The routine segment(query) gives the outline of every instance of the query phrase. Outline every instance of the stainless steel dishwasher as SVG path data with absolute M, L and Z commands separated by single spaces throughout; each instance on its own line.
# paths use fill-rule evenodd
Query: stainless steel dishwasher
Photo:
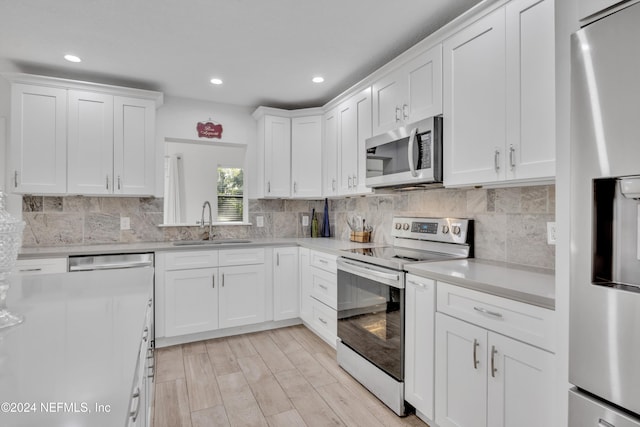
M 68 271 L 75 275 L 82 275 L 83 279 L 107 288 L 115 283 L 121 288 L 131 283 L 131 289 L 139 289 L 140 283 L 147 283 L 150 294 L 145 317 L 136 367 L 131 389 L 127 425 L 148 426 L 150 421 L 153 395 L 155 357 L 154 356 L 155 341 L 154 326 L 154 253 L 137 253 L 135 254 L 124 254 L 77 256 L 69 256 Z M 136 330 L 139 325 L 131 324 L 132 331 Z

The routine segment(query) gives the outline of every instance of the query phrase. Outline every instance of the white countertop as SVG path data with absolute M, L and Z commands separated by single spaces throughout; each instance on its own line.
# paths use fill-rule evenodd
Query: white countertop
M 126 421 L 147 303 L 152 290 L 153 269 L 146 267 L 139 273 L 149 280 L 125 281 L 122 275 L 124 270 L 110 270 L 100 274 L 104 280 L 95 280 L 96 275 L 89 272 L 53 274 L 25 277 L 14 277 L 9 292 L 8 308 L 26 316 L 24 323 L 6 331 L 0 331 L 0 402 L 32 405 L 27 413 L 0 412 L 0 425 L 16 427 L 37 426 L 61 427 L 80 426 L 112 427 L 124 425 Z M 109 405 L 109 412 L 97 413 L 95 405 Z M 53 406 L 54 412 L 46 413 L 45 408 Z
M 555 276 L 552 270 L 528 267 L 505 263 L 474 259 L 444 261 L 409 264 L 407 268 L 408 272 L 421 276 L 511 299 L 550 309 L 555 309 Z
M 87 255 L 146 252 L 192 250 L 208 250 L 263 246 L 284 246 L 297 245 L 316 250 L 338 254 L 341 250 L 377 246 L 381 244 L 369 243 L 359 243 L 331 238 L 289 238 L 253 239 L 247 238 L 251 243 L 244 243 L 193 245 L 174 245 L 172 241 L 152 242 L 81 245 L 72 245 L 49 247 L 32 247 L 22 248 L 19 254 L 19 259 L 64 257 L 76 255 Z

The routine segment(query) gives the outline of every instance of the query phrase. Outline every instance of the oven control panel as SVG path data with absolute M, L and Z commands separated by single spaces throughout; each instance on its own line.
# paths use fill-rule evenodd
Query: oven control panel
M 434 218 L 412 217 L 394 217 L 393 222 L 391 235 L 395 237 L 423 240 L 429 240 L 448 243 L 468 243 L 469 238 L 473 238 L 469 234 L 472 230 L 472 220 L 461 218 Z

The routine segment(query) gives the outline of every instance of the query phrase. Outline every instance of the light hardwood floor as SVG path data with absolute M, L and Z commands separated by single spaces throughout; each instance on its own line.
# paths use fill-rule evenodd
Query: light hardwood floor
M 156 355 L 155 403 L 153 417 L 153 427 L 264 426 L 422 426 L 427 425 L 413 415 L 402 418 L 398 417 L 337 365 L 335 351 L 304 326 L 295 326 L 269 331 L 217 339 L 158 349 Z

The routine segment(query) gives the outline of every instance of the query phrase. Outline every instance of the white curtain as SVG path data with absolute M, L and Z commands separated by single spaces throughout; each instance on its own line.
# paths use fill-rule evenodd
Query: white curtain
M 182 157 L 179 153 L 171 156 L 165 156 L 165 183 L 164 206 L 164 224 L 181 224 L 184 220 L 182 212 L 184 208 L 183 193 L 182 189 L 183 183 L 183 178 Z

